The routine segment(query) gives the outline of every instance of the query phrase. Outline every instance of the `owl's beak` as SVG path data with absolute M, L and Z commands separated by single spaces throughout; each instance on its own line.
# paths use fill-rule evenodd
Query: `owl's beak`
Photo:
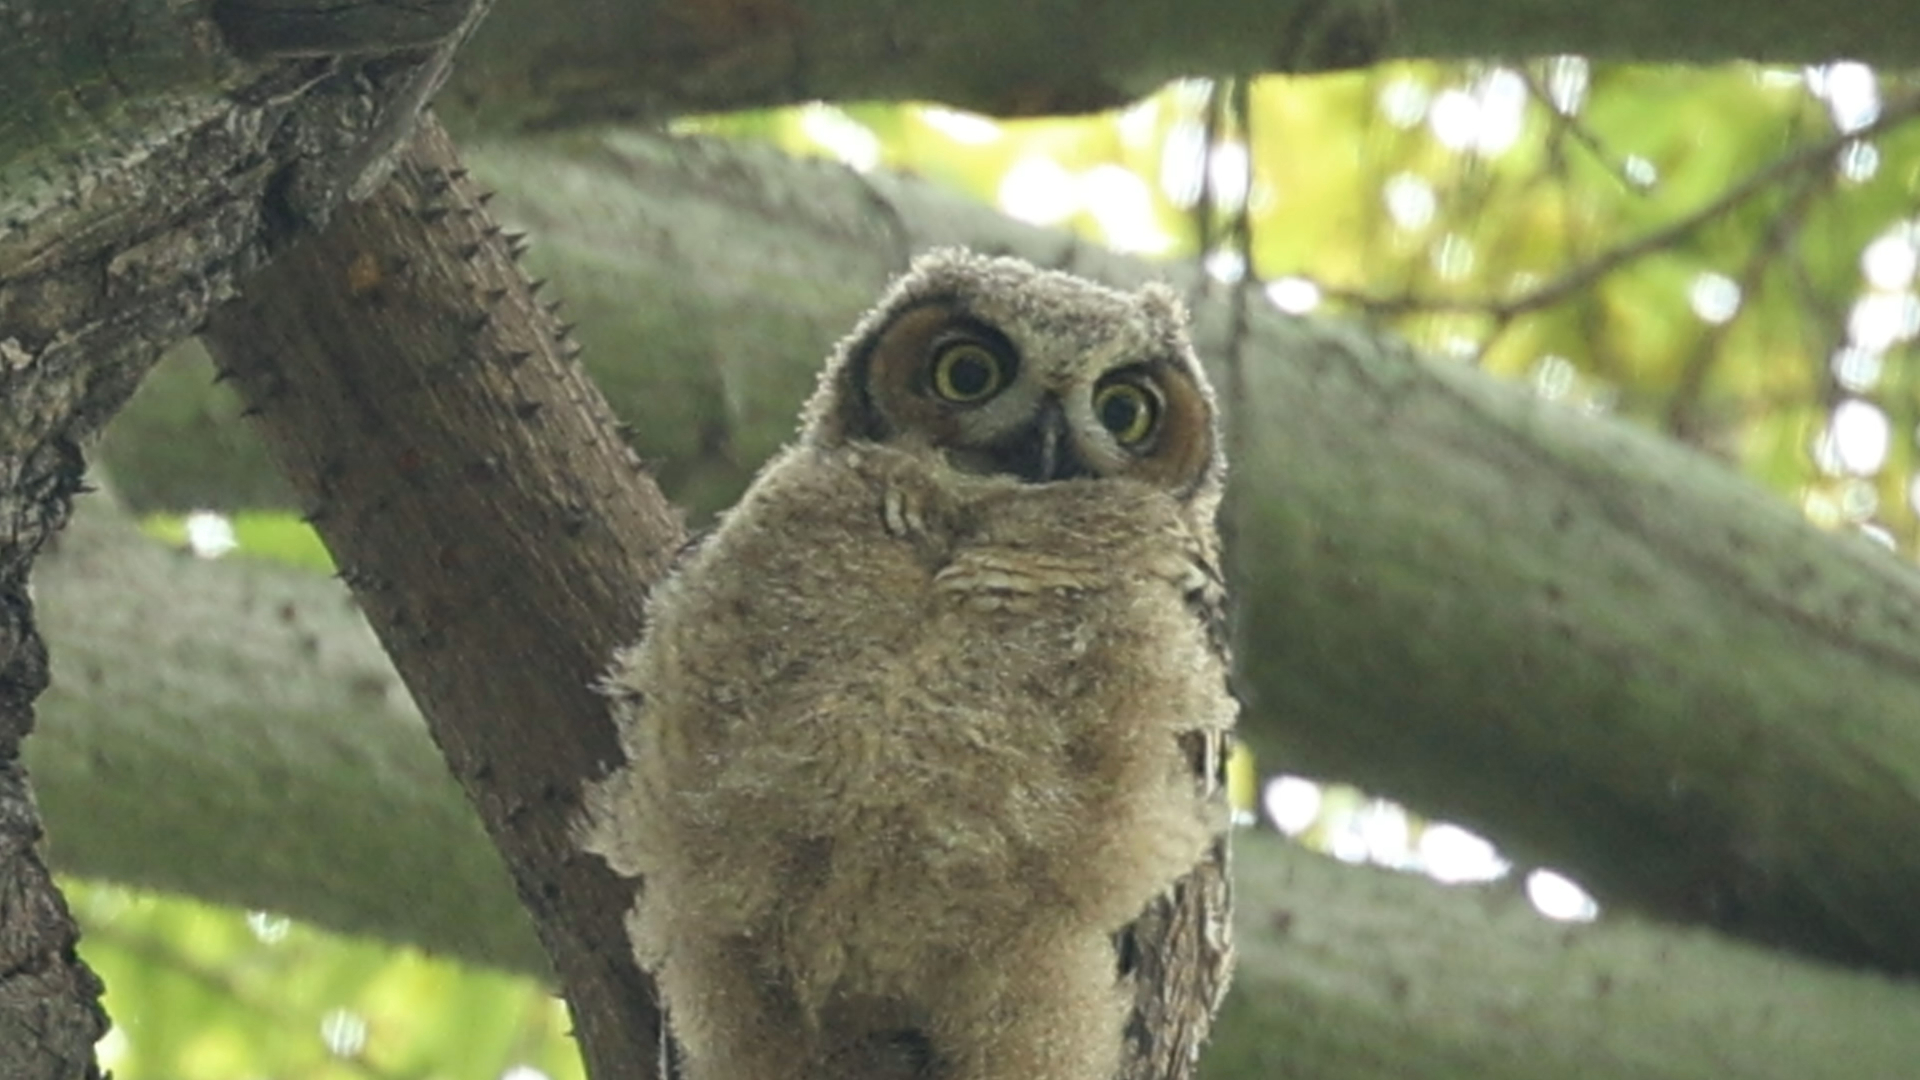
M 1065 444 L 1067 437 L 1067 423 L 1062 406 L 1055 396 L 1048 394 L 1042 401 L 1039 414 L 1035 419 L 1035 432 L 1037 439 L 1037 471 L 1036 482 L 1046 482 L 1065 478 L 1063 467 L 1071 464 L 1071 448 Z
M 1063 407 L 1057 398 L 1048 394 L 1042 400 L 1031 422 L 1021 427 L 1016 435 L 1006 443 L 989 448 L 971 463 L 966 457 L 950 454 L 950 459 L 983 474 L 1011 475 L 1029 483 L 1042 483 L 1094 475 L 1075 452 Z

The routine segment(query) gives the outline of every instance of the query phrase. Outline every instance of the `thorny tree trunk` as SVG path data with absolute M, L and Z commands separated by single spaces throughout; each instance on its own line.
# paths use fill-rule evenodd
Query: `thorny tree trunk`
M 242 393 L 499 849 L 541 936 L 573 1013 L 578 1041 L 595 1080 L 644 1080 L 652 1075 L 659 1021 L 621 925 L 632 893 L 599 859 L 582 855 L 569 835 L 581 784 L 621 759 L 610 716 L 594 688 L 616 647 L 639 636 L 641 598 L 683 539 L 678 520 L 618 437 L 602 398 L 574 360 L 578 348 L 515 264 L 520 242 L 492 224 L 443 132 L 428 122 L 386 188 L 286 251 L 210 321 L 205 340 Z

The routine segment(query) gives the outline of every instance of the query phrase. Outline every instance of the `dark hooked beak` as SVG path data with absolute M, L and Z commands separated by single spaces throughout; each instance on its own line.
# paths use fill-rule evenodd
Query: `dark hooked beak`
M 995 455 L 998 466 L 997 471 L 1014 475 L 1029 483 L 1041 483 L 1093 475 L 1074 451 L 1062 405 L 1054 396 L 1048 395 L 1042 401 L 1032 422 L 1016 440 L 1000 448 Z
M 1067 437 L 1066 419 L 1058 399 L 1049 393 L 1043 400 L 1039 414 L 1035 420 L 1038 454 L 1036 483 L 1061 479 L 1060 468 L 1070 454 L 1070 449 L 1064 445 Z
M 1027 483 L 1042 483 L 1096 475 L 1076 453 L 1062 404 L 1049 394 L 1043 398 L 1031 422 L 1022 426 L 1015 435 L 1003 442 L 969 451 L 949 451 L 949 460 L 962 469 L 982 475 L 1002 475 L 1016 477 Z

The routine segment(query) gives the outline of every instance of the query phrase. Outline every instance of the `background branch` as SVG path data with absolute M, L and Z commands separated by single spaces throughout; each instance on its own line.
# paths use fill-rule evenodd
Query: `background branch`
M 441 105 L 456 130 L 565 127 L 815 100 L 926 99 L 1000 115 L 1082 111 L 1122 104 L 1177 76 L 1330 70 L 1390 57 L 1469 58 L 1579 54 L 1595 60 L 1814 63 L 1845 57 L 1897 68 L 1920 54 L 1920 33 L 1897 0 L 1866 0 L 1840 9 L 1812 0 L 1733 0 L 1717 5 L 1677 5 L 1639 0 L 1598 12 L 1579 3 L 1476 2 L 1394 3 L 1389 0 L 1210 0 L 1153 3 L 1073 0 L 975 0 L 962 19 L 942 5 L 783 0 L 693 5 L 654 0 L 610 4 L 586 0 L 504 0 L 465 52 Z
M 340 582 L 320 574 L 244 558 L 207 561 L 148 539 L 97 496 L 86 500 L 34 574 L 43 630 L 51 643 L 53 683 L 41 701 L 42 726 L 24 752 L 52 835 L 51 860 L 63 872 L 172 891 L 245 909 L 287 913 L 327 927 L 540 974 L 548 967 L 504 869 L 358 608 Z

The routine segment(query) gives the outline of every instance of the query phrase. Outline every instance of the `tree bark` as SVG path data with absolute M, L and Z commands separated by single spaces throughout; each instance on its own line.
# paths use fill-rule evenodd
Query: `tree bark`
M 244 297 L 214 313 L 205 335 L 214 357 L 238 387 L 510 870 L 569 1003 L 590 1075 L 599 1080 L 651 1077 L 660 1021 L 622 926 L 634 889 L 573 841 L 581 783 L 622 759 L 610 714 L 595 688 L 616 647 L 638 638 L 645 585 L 659 577 L 683 538 L 678 518 L 618 438 L 602 397 L 573 359 L 578 349 L 514 263 L 520 240 L 501 234 L 438 124 L 425 121 L 392 180 L 375 196 L 342 212 L 331 228 L 298 241 L 248 283 Z

